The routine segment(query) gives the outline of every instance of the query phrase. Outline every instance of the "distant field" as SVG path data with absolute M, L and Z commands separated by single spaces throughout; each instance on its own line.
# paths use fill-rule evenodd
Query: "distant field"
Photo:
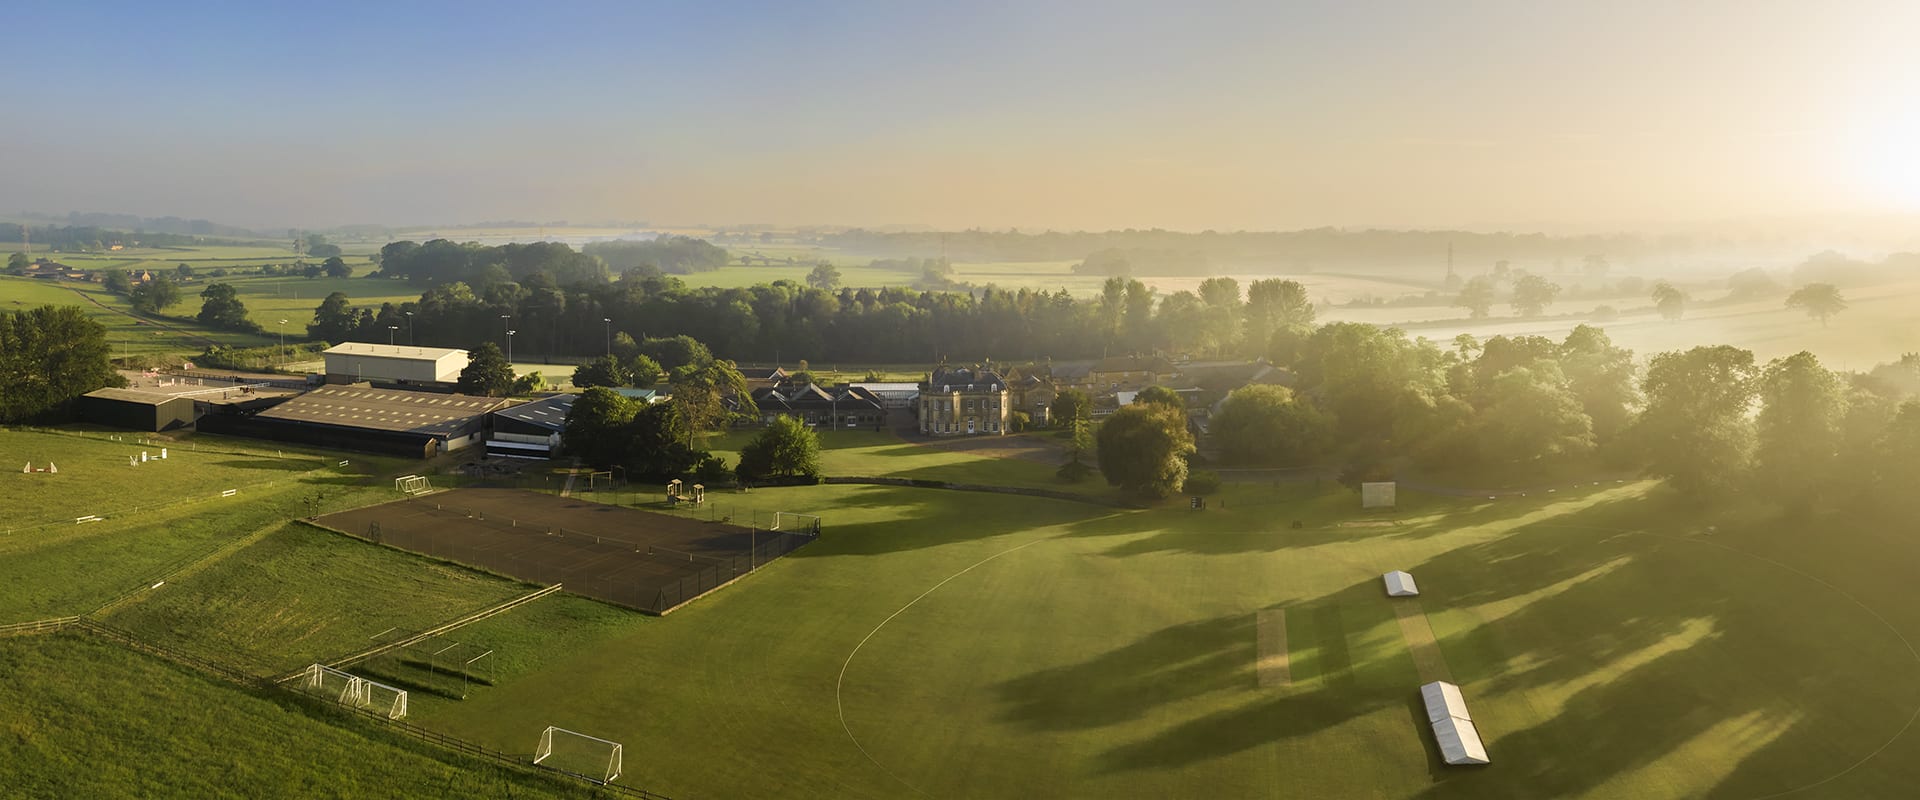
M 126 299 L 107 292 L 97 284 L 59 283 L 12 277 L 0 277 L 0 306 L 10 310 L 19 310 L 45 304 L 78 306 L 106 328 L 114 356 L 172 353 L 189 354 L 202 352 L 211 342 L 243 347 L 261 346 L 273 342 L 269 337 L 213 330 L 190 319 L 153 319 L 134 316 Z M 198 296 L 188 295 L 178 306 L 168 309 L 168 313 L 191 317 L 198 309 Z M 199 288 L 188 287 L 196 294 Z
M 75 636 L 61 635 L 0 640 L 0 721 L 0 757 L 10 797 L 460 797 L 581 798 L 600 795 L 574 784 L 457 755 L 428 745 L 381 732 L 367 722 L 316 712 L 314 704 L 291 697 L 248 692 L 115 645 Z M 530 753 L 538 731 L 511 750 Z
M 401 281 L 365 278 L 368 267 L 362 265 L 355 271 L 360 277 L 343 279 L 319 278 L 310 279 L 298 276 L 239 276 L 223 280 L 235 286 L 241 300 L 247 307 L 249 318 L 260 324 L 270 335 L 284 330 L 289 336 L 304 339 L 306 326 L 312 319 L 315 309 L 331 292 L 345 292 L 354 307 L 378 308 L 382 302 L 400 303 L 417 301 L 423 290 Z M 282 318 L 288 321 L 284 327 L 278 323 Z M 402 343 L 406 333 L 403 329 L 400 333 Z
M 92 514 L 117 517 L 143 505 L 149 509 L 182 500 L 211 497 L 226 489 L 300 478 L 310 471 L 334 468 L 332 462 L 287 449 L 285 458 L 274 458 L 271 444 L 244 440 L 209 440 L 207 451 L 200 451 L 198 441 L 139 444 L 142 434 L 131 432 L 97 432 L 84 436 L 0 429 L 0 473 L 0 495 L 9 499 L 0 514 L 7 528 L 20 528 Z M 130 467 L 127 459 L 145 452 L 157 460 L 163 447 L 168 448 L 168 458 Z M 61 472 L 21 474 L 20 467 L 29 462 L 40 468 L 52 461 Z M 250 455 L 228 453 L 232 445 L 242 445 Z M 121 441 L 108 440 L 105 436 L 121 436 Z

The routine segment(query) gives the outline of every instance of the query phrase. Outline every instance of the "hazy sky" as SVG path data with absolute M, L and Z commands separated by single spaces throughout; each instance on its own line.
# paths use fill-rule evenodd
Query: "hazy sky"
M 1749 216 L 1920 211 L 1920 2 L 1706 2 L 1080 3 L 1033 1 L 1003 3 L 129 3 L 15 3 L 2 16 L 11 51 L 0 70 L 0 210 L 95 210 L 199 217 L 264 226 L 570 219 L 1065 228 L 1277 229 L 1324 225 L 1612 225 Z

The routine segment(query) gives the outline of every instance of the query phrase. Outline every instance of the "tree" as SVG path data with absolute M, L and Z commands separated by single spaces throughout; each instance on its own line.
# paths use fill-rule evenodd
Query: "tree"
M 469 364 L 461 371 L 457 385 L 459 391 L 466 394 L 493 397 L 509 396 L 512 392 L 515 382 L 515 373 L 498 346 L 489 340 L 471 351 Z
M 819 445 L 817 434 L 808 428 L 797 418 L 779 414 L 770 425 L 754 437 L 741 451 L 736 473 L 744 482 L 767 478 L 793 476 L 816 479 L 820 474 Z
M 258 331 L 261 327 L 248 318 L 246 308 L 232 285 L 225 283 L 211 283 L 199 295 L 203 298 L 203 305 L 197 317 L 200 322 L 219 329 L 246 332 Z
M 59 419 L 76 397 L 101 388 L 126 385 L 110 361 L 110 349 L 104 326 L 91 318 L 78 306 L 47 306 L 12 312 L 0 312 L 0 423 L 12 424 Z
M 1592 422 L 1582 408 L 1581 400 L 1566 388 L 1559 370 L 1551 361 L 1539 361 L 1528 367 L 1510 369 L 1495 376 L 1486 390 L 1490 400 L 1481 413 L 1478 435 L 1482 453 L 1498 460 L 1524 462 L 1554 455 L 1585 452 L 1593 446 Z
M 134 310 L 148 313 L 154 313 L 179 303 L 181 299 L 181 294 L 176 283 L 164 275 L 156 275 L 150 280 L 135 287 L 128 293 Z
M 1056 473 L 1062 479 L 1076 483 L 1084 480 L 1093 470 L 1085 462 L 1086 455 L 1094 450 L 1093 430 L 1091 421 L 1084 417 L 1074 417 L 1070 423 L 1070 438 L 1066 449 L 1067 459 Z
M 1091 401 L 1088 395 L 1081 390 L 1069 388 L 1060 390 L 1050 404 L 1048 417 L 1050 425 L 1063 428 L 1071 426 L 1075 420 L 1091 418 Z
M 1680 320 L 1684 314 L 1688 298 L 1684 292 L 1666 281 L 1658 281 L 1651 291 L 1651 298 L 1662 317 L 1668 320 Z
M 1646 453 L 1652 474 L 1668 477 L 1677 488 L 1691 493 L 1718 494 L 1737 486 L 1746 476 L 1755 440 L 1748 413 L 1754 395 L 1756 371 L 1752 352 L 1725 345 L 1654 355 L 1642 384 L 1647 404 L 1635 431 Z
M 1523 316 L 1533 317 L 1542 314 L 1546 308 L 1551 305 L 1561 291 L 1561 287 L 1538 275 L 1528 274 L 1522 276 L 1515 282 L 1511 300 L 1512 307 Z
M 1295 465 L 1309 462 L 1325 453 L 1331 441 L 1331 421 L 1312 405 L 1298 399 L 1284 386 L 1252 385 L 1233 390 L 1223 402 L 1220 411 L 1209 424 L 1209 436 L 1228 463 L 1260 465 Z
M 103 287 L 110 293 L 122 295 L 131 294 L 132 286 L 129 275 L 124 271 L 116 269 L 112 269 L 107 271 L 103 280 Z
M 672 394 L 669 402 L 677 409 L 686 425 L 689 448 L 694 434 L 715 429 L 732 414 L 727 403 L 730 398 L 737 398 L 734 402 L 746 402 L 750 392 L 746 380 L 738 371 L 734 362 L 727 360 L 715 360 L 704 365 L 687 365 L 671 372 Z
M 1835 285 L 1830 283 L 1810 283 L 1796 290 L 1787 297 L 1785 304 L 1787 308 L 1803 308 L 1809 316 L 1819 320 L 1823 327 L 1827 326 L 1829 318 L 1845 310 L 1848 306 Z
M 1471 318 L 1480 319 L 1488 316 L 1495 298 L 1495 288 L 1492 280 L 1484 276 L 1475 276 L 1466 283 L 1451 305 L 1461 307 L 1469 310 Z
M 318 258 L 325 258 L 330 259 L 339 257 L 342 253 L 342 249 L 336 245 L 323 243 L 316 245 L 310 245 L 307 249 L 306 254 Z
M 617 464 L 624 464 L 627 427 L 641 408 L 639 404 L 602 386 L 593 386 L 585 389 L 569 410 L 562 433 L 562 443 L 566 452 L 597 468 L 605 468 Z
M 17 275 L 24 275 L 31 266 L 31 262 L 28 256 L 22 252 L 14 252 L 9 256 L 6 270 L 8 274 Z
M 666 377 L 666 373 L 659 363 L 645 355 L 636 353 L 626 363 L 625 368 L 631 385 L 638 388 L 650 388 L 656 385 Z
M 703 365 L 713 361 L 713 355 L 705 345 L 689 336 L 678 335 L 667 338 L 646 338 L 639 346 L 640 352 L 657 362 L 665 370 L 672 371 L 688 365 Z
M 1188 474 L 1187 457 L 1195 451 L 1184 412 L 1163 405 L 1148 404 L 1127 406 L 1114 413 L 1100 425 L 1096 436 L 1098 447 L 1097 456 L 1100 469 L 1110 485 L 1118 487 L 1125 493 L 1148 499 L 1161 499 L 1180 490 Z
M 331 292 L 316 308 L 311 321 L 306 327 L 309 338 L 321 340 L 333 345 L 347 341 L 351 336 L 355 323 L 355 316 L 348 297 L 342 292 Z
M 1134 403 L 1157 404 L 1184 411 L 1185 403 L 1177 393 L 1165 386 L 1148 386 L 1137 393 L 1134 399 Z
M 1249 284 L 1244 312 L 1244 338 L 1248 349 L 1257 353 L 1265 350 L 1277 330 L 1292 327 L 1311 327 L 1315 312 L 1305 287 L 1296 281 L 1279 279 L 1263 279 Z
M 175 271 L 176 275 L 183 281 L 194 277 L 196 273 L 195 269 L 190 265 L 186 263 L 181 263 L 176 266 Z
M 577 367 L 571 378 L 571 383 L 576 387 L 582 388 L 595 387 L 617 387 L 629 385 L 631 375 L 618 359 L 611 356 L 603 356 L 588 363 Z
M 837 268 L 828 263 L 820 263 L 813 268 L 806 278 L 807 285 L 814 288 L 829 291 L 839 286 L 841 275 Z
M 1559 361 L 1566 379 L 1566 386 L 1579 401 L 1590 422 L 1596 443 L 1608 443 L 1628 427 L 1638 395 L 1635 386 L 1636 371 L 1632 351 L 1614 346 L 1602 329 L 1580 324 L 1571 332 L 1559 348 Z
M 1757 418 L 1756 467 L 1760 484 L 1772 496 L 1803 510 L 1823 488 L 1822 484 L 1833 472 L 1841 440 L 1841 427 L 1845 414 L 1845 396 L 1840 378 L 1820 365 L 1814 355 L 1804 351 L 1770 362 L 1760 375 L 1758 387 L 1762 406 Z
M 338 279 L 350 278 L 352 274 L 352 268 L 348 266 L 338 254 L 326 258 L 322 265 L 322 270 L 327 277 Z

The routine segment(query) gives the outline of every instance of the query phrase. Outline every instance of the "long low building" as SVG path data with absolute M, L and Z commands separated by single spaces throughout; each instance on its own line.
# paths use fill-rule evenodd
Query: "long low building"
M 200 420 L 201 431 L 412 457 L 426 457 L 478 444 L 484 439 L 488 414 L 511 403 L 505 399 L 351 386 L 324 386 L 254 414 L 209 414 Z
M 456 349 L 390 345 L 355 342 L 346 342 L 330 348 L 322 353 L 328 383 L 387 382 L 425 384 L 450 384 L 458 381 L 460 373 L 470 362 L 468 351 Z
M 486 444 L 486 451 L 489 456 L 536 459 L 550 459 L 559 454 L 567 416 L 578 396 L 574 394 L 562 394 L 492 412 L 491 432 Z
M 81 418 L 91 423 L 113 427 L 152 432 L 159 432 L 192 425 L 197 415 L 194 400 L 188 397 L 115 388 L 103 388 L 79 397 L 77 412 Z

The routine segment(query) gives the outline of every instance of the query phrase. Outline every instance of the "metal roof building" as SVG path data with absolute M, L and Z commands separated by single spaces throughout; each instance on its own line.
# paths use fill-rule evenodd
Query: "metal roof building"
M 328 383 L 341 383 L 372 381 L 386 381 L 416 383 L 452 383 L 457 381 L 460 373 L 469 363 L 469 356 L 466 350 L 347 342 L 335 346 L 323 352 Z
M 567 416 L 578 396 L 574 394 L 561 394 L 492 412 L 492 432 L 486 444 L 487 455 L 517 458 L 547 459 L 559 454 Z
M 324 386 L 253 415 L 210 415 L 202 418 L 200 430 L 361 451 L 423 457 L 470 446 L 482 441 L 489 413 L 511 402 L 505 399 L 351 386 Z
M 192 425 L 196 417 L 196 407 L 193 398 L 113 388 L 104 388 L 83 395 L 78 399 L 77 410 L 81 418 L 91 423 L 135 430 L 157 432 Z

